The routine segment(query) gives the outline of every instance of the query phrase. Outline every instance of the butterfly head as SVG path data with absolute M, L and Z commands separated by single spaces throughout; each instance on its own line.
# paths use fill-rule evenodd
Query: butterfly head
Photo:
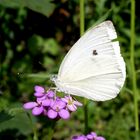
M 61 92 L 65 92 L 65 91 L 62 86 L 60 80 L 58 80 L 58 76 L 56 75 L 52 75 L 50 78 L 51 81 L 54 82 L 55 86 L 56 84 L 56 90 Z
M 52 75 L 50 78 L 51 81 L 55 83 L 57 79 L 57 75 Z

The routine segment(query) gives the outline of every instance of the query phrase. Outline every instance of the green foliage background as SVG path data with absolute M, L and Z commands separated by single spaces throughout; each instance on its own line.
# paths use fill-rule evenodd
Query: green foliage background
M 38 0 L 26 0 L 22 1 L 14 0 L 13 1 L 7 0 L 0 0 L 0 77 L 0 139 L 23 140 L 31 140 L 33 134 L 32 125 L 36 126 L 38 130 L 39 139 L 43 140 L 47 139 L 49 124 L 47 118 L 37 117 L 38 118 L 32 116 L 33 124 L 31 124 L 27 114 L 22 108 L 23 103 L 33 99 L 33 92 L 34 85 L 43 85 L 47 87 L 53 86 L 49 79 L 49 75 L 57 73 L 60 64 L 63 58 L 72 45 L 76 42 L 80 35 L 79 26 L 80 26 L 79 19 L 79 0 L 56 0 L 52 1 L 44 0 L 36 1 Z M 127 76 L 125 85 L 118 97 L 110 101 L 102 102 L 98 102 L 88 101 L 89 131 L 96 131 L 99 135 L 103 135 L 108 140 L 134 140 L 135 135 L 134 130 L 135 130 L 134 121 L 134 110 L 133 95 L 131 81 L 132 79 L 130 63 L 130 40 L 131 36 L 130 31 L 130 0 L 122 0 L 118 1 L 114 0 L 87 0 L 85 3 L 85 25 L 87 29 L 93 25 L 101 22 L 105 20 L 112 20 L 117 31 L 119 42 L 120 40 L 121 51 L 126 63 L 127 71 Z M 82 134 L 84 131 L 84 113 L 83 108 L 79 108 L 77 112 L 73 113 L 70 120 L 66 121 L 62 120 L 58 121 L 55 125 L 53 139 L 56 140 L 69 140 L 74 134 Z M 137 84 L 140 80 L 139 74 L 140 70 L 140 16 L 137 8 L 138 0 L 136 2 L 136 20 L 135 57 L 135 64 L 137 72 Z M 83 98 L 77 98 L 82 102 Z M 140 92 L 140 87 L 138 84 L 138 89 Z M 138 99 L 140 101 L 140 95 Z

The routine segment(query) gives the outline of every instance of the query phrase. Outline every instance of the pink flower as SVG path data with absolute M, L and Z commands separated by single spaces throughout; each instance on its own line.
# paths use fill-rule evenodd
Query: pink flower
M 42 115 L 46 116 L 51 119 L 61 119 L 59 118 L 65 119 L 69 119 L 70 117 L 70 112 L 75 111 L 77 110 L 77 106 L 82 106 L 82 104 L 80 102 L 73 100 L 71 96 L 65 96 L 65 98 L 60 98 L 56 96 L 55 92 L 51 90 L 47 91 L 41 86 L 36 85 L 34 88 L 35 91 L 34 96 L 36 97 L 36 101 L 32 102 L 28 102 L 23 105 L 23 108 L 29 110 L 31 109 L 32 110 L 32 114 L 36 116 L 38 115 Z
M 44 96 L 45 90 L 42 86 L 40 86 L 36 85 L 34 88 L 35 91 L 34 96 L 39 97 L 40 97 Z
M 45 89 L 43 87 L 39 86 L 35 86 L 34 90 L 35 88 L 35 91 L 34 96 L 37 97 L 36 100 L 36 102 L 28 102 L 23 105 L 24 109 L 32 109 L 32 114 L 36 116 L 37 115 L 39 115 L 43 113 L 44 112 L 46 112 L 46 107 L 49 107 L 53 101 L 53 96 L 54 98 L 55 94 L 53 91 L 47 91 L 47 93 L 45 93 Z
M 65 119 L 68 119 L 70 117 L 70 113 L 68 111 L 65 107 L 66 107 L 66 103 L 59 98 L 58 97 L 50 107 L 50 110 L 49 108 L 47 114 L 49 118 L 54 119 L 58 117 Z
M 28 102 L 24 104 L 23 107 L 23 108 L 29 110 L 27 109 L 32 109 L 32 114 L 36 116 L 36 115 L 40 115 L 43 111 L 44 110 L 43 106 L 39 104 L 36 102 Z
M 62 98 L 63 101 L 67 103 L 67 107 L 71 112 L 72 110 L 72 112 L 77 110 L 77 106 L 82 106 L 82 104 L 80 102 L 73 100 L 71 96 L 65 96 L 65 98 Z
M 83 135 L 78 135 L 80 136 L 76 135 L 78 136 L 74 136 L 73 135 L 72 140 L 105 140 L 105 138 L 101 136 L 96 136 L 98 135 L 94 132 L 92 132 L 86 135 L 87 136 Z

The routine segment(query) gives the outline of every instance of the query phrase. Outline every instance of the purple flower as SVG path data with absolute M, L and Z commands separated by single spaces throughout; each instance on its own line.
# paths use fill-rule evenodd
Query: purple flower
M 101 136 L 99 136 L 94 140 L 105 140 L 105 138 Z
M 43 111 L 44 110 L 43 106 L 39 104 L 36 102 L 28 102 L 24 104 L 23 107 L 23 108 L 29 110 L 27 109 L 32 109 L 32 114 L 36 116 L 36 115 L 40 115 Z
M 28 110 L 30 109 L 32 110 L 32 114 L 37 116 L 38 115 L 42 115 L 46 116 L 51 119 L 56 119 L 54 118 L 60 119 L 60 118 L 64 119 L 68 119 L 70 117 L 70 112 L 74 111 L 78 110 L 77 109 L 77 106 L 82 106 L 82 104 L 80 102 L 73 100 L 71 96 L 65 96 L 65 98 L 60 98 L 56 96 L 55 92 L 51 90 L 45 91 L 45 89 L 41 86 L 36 85 L 34 88 L 35 91 L 34 96 L 36 97 L 36 101 L 34 102 L 28 102 L 23 105 L 23 108 Z M 70 111 L 69 113 L 69 109 Z
M 42 86 L 35 86 L 34 89 L 35 91 L 34 96 L 39 98 L 44 96 L 45 94 L 48 98 L 52 98 L 56 95 L 55 94 L 52 90 L 48 90 L 46 93 L 45 90 Z
M 45 94 L 41 97 L 37 97 L 36 102 L 40 105 L 41 105 L 45 107 L 50 106 L 51 103 L 53 99 L 48 98 L 47 94 Z
M 67 107 L 71 112 L 72 110 L 72 112 L 77 110 L 77 106 L 82 106 L 82 104 L 80 102 L 73 100 L 71 96 L 65 96 L 65 98 L 62 98 L 63 101 L 67 103 Z
M 38 92 L 37 97 L 36 102 L 28 102 L 23 105 L 24 109 L 28 109 L 26 110 L 31 109 L 32 109 L 32 114 L 35 115 L 39 115 L 44 112 L 45 115 L 47 113 L 45 113 L 46 111 L 44 107 L 49 107 L 50 105 L 53 101 L 53 99 L 48 97 L 52 97 L 54 96 L 54 92 L 50 91 L 46 92 L 49 94 L 44 94 L 44 92 L 43 94 L 44 90 L 43 88 L 39 86 L 35 86 L 35 90 L 37 91 L 36 93 Z M 40 93 L 42 94 L 39 94 Z
M 45 107 L 51 106 L 50 105 L 53 100 L 53 99 L 46 98 L 48 97 L 44 95 L 44 96 L 36 99 L 37 103 Z
M 92 132 L 90 133 L 85 136 L 85 135 L 74 136 L 73 135 L 72 140 L 105 140 L 105 138 L 100 136 L 96 136 L 98 135 L 94 132 Z
M 87 134 L 87 136 L 88 140 L 93 140 L 97 138 L 97 134 L 94 132 L 89 133 L 91 134 Z
M 45 90 L 42 86 L 40 86 L 36 85 L 34 88 L 35 91 L 34 96 L 39 97 L 40 97 L 44 96 Z
M 73 135 L 72 140 L 89 140 L 85 137 L 87 136 L 81 135 L 79 136 L 74 136 Z
M 47 97 L 49 98 L 53 98 L 55 96 L 55 92 L 51 90 L 48 90 L 47 93 Z
M 70 113 L 68 111 L 65 107 L 66 107 L 66 103 L 59 98 L 58 98 L 51 104 L 50 109 L 49 108 L 47 114 L 49 118 L 54 119 L 58 117 L 62 118 L 63 119 L 68 119 L 70 117 Z

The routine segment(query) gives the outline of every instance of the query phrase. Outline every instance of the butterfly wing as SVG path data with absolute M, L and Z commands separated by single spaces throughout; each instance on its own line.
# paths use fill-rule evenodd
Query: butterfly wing
M 118 41 L 112 42 L 112 40 L 117 38 L 117 36 L 113 25 L 111 21 L 106 21 L 87 31 L 74 45 L 67 54 L 62 62 L 58 73 L 58 77 L 55 83 L 60 90 L 65 92 L 66 93 L 73 94 L 79 96 L 85 97 L 90 99 L 99 101 L 108 100 L 115 97 L 119 93 L 120 89 L 123 85 L 125 78 L 125 64 L 123 58 L 121 57 L 119 44 Z

